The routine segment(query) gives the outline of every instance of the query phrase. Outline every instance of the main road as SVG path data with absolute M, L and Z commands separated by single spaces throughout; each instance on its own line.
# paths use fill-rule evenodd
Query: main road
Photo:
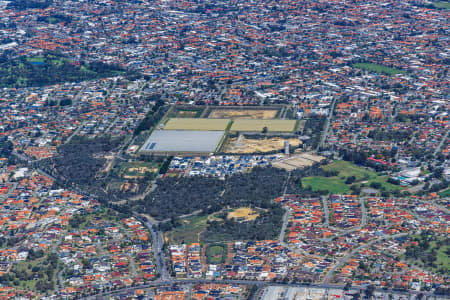
M 79 299 L 88 300 L 101 299 L 101 297 L 105 297 L 117 294 L 131 293 L 138 289 L 146 289 L 157 286 L 164 286 L 177 284 L 178 285 L 193 285 L 205 283 L 224 284 L 247 285 L 256 285 L 258 289 L 262 288 L 266 285 L 280 286 L 285 287 L 301 287 L 306 288 L 329 289 L 344 289 L 344 285 L 323 283 L 319 284 L 285 283 L 287 284 L 275 283 L 266 281 L 248 280 L 229 280 L 225 279 L 221 280 L 193 279 L 173 279 L 163 280 L 159 279 L 151 282 L 135 286 L 123 288 L 111 291 L 100 292 L 96 294 L 81 298 Z M 395 291 L 391 289 L 376 289 L 375 291 L 383 293 L 394 293 L 400 295 L 416 295 L 420 293 L 426 296 L 430 296 L 434 294 L 430 292 L 408 291 Z M 351 287 L 350 290 L 359 292 L 361 288 L 359 287 Z
M 152 245 L 156 266 L 160 274 L 162 282 L 170 279 L 169 271 L 168 270 L 164 252 L 163 248 L 164 242 L 162 237 L 162 233 L 154 228 L 158 225 L 154 223 L 146 217 L 144 217 L 136 213 L 133 213 L 134 217 L 141 221 L 145 225 L 152 235 L 153 245 Z

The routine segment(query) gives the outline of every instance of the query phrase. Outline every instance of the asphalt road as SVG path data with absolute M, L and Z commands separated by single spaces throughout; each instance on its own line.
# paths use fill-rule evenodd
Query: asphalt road
M 351 252 L 341 259 L 339 261 L 327 274 L 324 279 L 324 284 L 328 284 L 330 281 L 335 271 L 339 269 L 342 266 L 353 256 L 358 252 L 361 250 L 366 248 L 376 243 L 380 242 L 384 240 L 392 239 L 403 236 L 408 235 L 408 233 L 401 233 L 394 235 L 381 237 L 363 245 L 356 248 L 351 251 Z
M 158 280 L 145 284 L 132 287 L 128 287 L 111 291 L 103 292 L 79 299 L 88 300 L 100 299 L 98 298 L 119 294 L 133 292 L 138 289 L 144 289 L 156 286 L 164 286 L 177 284 L 178 285 L 192 285 L 204 283 L 229 284 L 250 285 L 256 285 L 260 289 L 267 285 L 289 287 L 319 288 L 320 289 L 343 289 L 344 285 L 322 283 L 324 284 L 311 284 L 291 283 L 283 284 L 264 281 L 248 280 L 217 280 L 195 279 L 171 279 L 167 280 Z M 404 292 L 400 291 L 395 291 L 391 289 L 375 289 L 376 292 L 387 293 L 394 293 L 400 295 L 416 295 L 421 293 L 417 291 L 408 291 Z M 350 291 L 360 291 L 361 287 L 351 287 Z M 434 294 L 429 292 L 421 292 L 424 296 L 430 296 Z
M 170 279 L 169 271 L 168 270 L 163 249 L 164 244 L 161 232 L 154 229 L 152 221 L 147 218 L 144 218 L 136 213 L 132 213 L 135 217 L 143 222 L 143 223 L 151 233 L 153 242 L 152 249 L 153 247 L 153 252 L 155 259 L 156 266 L 161 276 L 162 281 Z

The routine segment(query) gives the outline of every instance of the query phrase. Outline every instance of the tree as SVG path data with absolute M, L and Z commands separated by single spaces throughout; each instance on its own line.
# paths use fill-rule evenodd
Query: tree
M 268 127 L 266 126 L 264 126 L 262 130 L 262 133 L 265 134 L 268 132 Z
M 375 290 L 375 286 L 372 284 L 371 284 L 366 288 L 365 293 L 366 297 L 370 299 L 373 295 Z

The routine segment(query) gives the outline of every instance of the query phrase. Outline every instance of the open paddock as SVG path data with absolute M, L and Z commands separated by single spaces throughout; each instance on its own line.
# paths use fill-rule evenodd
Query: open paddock
M 207 118 L 216 119 L 273 119 L 277 116 L 279 109 L 260 109 L 240 108 L 242 109 L 236 108 L 215 108 L 211 110 Z
M 296 120 L 271 120 L 263 119 L 259 120 L 255 119 L 236 119 L 231 127 L 231 131 L 254 132 L 262 132 L 266 126 L 268 132 L 291 132 L 295 130 L 296 124 Z
M 299 147 L 302 141 L 297 138 L 279 137 L 271 137 L 257 138 L 247 137 L 242 135 L 238 137 L 228 137 L 223 146 L 220 152 L 227 153 L 247 154 L 254 153 L 263 153 L 275 151 L 279 150 L 281 152 L 284 148 L 284 142 L 288 140 L 290 147 L 295 148 Z
M 311 166 L 315 163 L 317 163 L 325 159 L 325 157 L 315 155 L 307 153 L 302 154 L 283 159 L 280 160 L 272 163 L 273 166 L 278 168 L 288 170 L 286 171 L 291 171 L 295 169 Z
M 164 126 L 164 130 L 184 130 L 199 131 L 203 130 L 214 131 L 224 131 L 227 127 L 230 121 L 229 119 L 217 119 L 195 118 L 170 118 Z

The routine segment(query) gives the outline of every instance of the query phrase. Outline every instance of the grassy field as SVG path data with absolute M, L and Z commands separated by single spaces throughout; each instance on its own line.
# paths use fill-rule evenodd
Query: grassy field
M 236 119 L 231 127 L 231 131 L 242 131 L 261 132 L 265 126 L 269 132 L 290 132 L 295 130 L 296 122 L 295 120 L 271 120 L 241 119 Z
M 450 9 L 450 2 L 446 1 L 440 1 L 436 2 L 432 3 L 432 4 L 435 8 L 442 9 Z
M 230 121 L 229 119 L 217 119 L 195 118 L 170 118 L 164 128 L 167 130 L 202 130 L 221 131 L 226 129 Z
M 381 73 L 389 75 L 393 75 L 397 74 L 406 73 L 405 71 L 376 64 L 368 63 L 358 63 L 353 65 L 353 67 L 369 71 L 372 71 L 377 73 Z
M 338 176 L 324 177 L 319 176 L 313 177 L 306 177 L 302 179 L 302 185 L 305 187 L 311 187 L 313 191 L 323 190 L 327 190 L 331 193 L 346 193 L 350 191 L 350 185 L 355 184 L 359 185 L 363 184 L 368 188 L 372 182 L 380 183 L 383 189 L 390 192 L 401 189 L 401 187 L 387 182 L 388 176 L 380 176 L 375 172 L 358 166 L 349 162 L 340 160 L 342 161 L 336 161 L 322 168 L 327 171 L 338 171 Z M 355 176 L 355 181 L 351 184 L 346 184 L 345 181 L 349 176 Z
M 174 244 L 189 243 L 199 242 L 199 237 L 202 232 L 206 230 L 207 226 L 207 222 L 208 216 L 195 216 L 186 218 L 181 221 L 182 225 L 173 229 L 165 234 L 170 244 Z
M 347 177 L 351 176 L 355 176 L 357 181 L 360 180 L 366 179 L 373 178 L 377 176 L 375 172 L 370 170 L 365 169 L 358 166 L 349 162 L 341 160 L 342 161 L 336 161 L 328 165 L 323 167 L 324 170 L 329 171 L 338 171 L 341 178 L 343 176 Z
M 302 179 L 302 186 L 307 187 L 311 187 L 313 191 L 326 190 L 333 194 L 344 194 L 351 190 L 348 185 L 344 183 L 344 181 L 337 177 L 326 177 L 316 176 L 314 177 L 306 177 Z
M 434 272 L 437 272 L 443 274 L 447 274 L 450 270 L 450 256 L 447 254 L 450 250 L 450 246 L 448 243 L 448 238 L 442 237 L 433 236 L 431 241 L 429 243 L 429 247 L 422 253 L 425 255 L 420 255 L 417 259 L 411 258 L 407 259 L 416 265 L 425 269 L 430 269 Z M 436 259 L 433 266 L 428 263 L 424 263 L 424 258 L 432 252 L 436 252 Z M 413 237 L 420 238 L 420 234 Z M 406 255 L 403 255 L 404 260 Z
M 450 197 L 450 188 L 447 189 L 439 193 L 440 196 L 443 197 Z
M 226 261 L 227 253 L 227 248 L 225 245 L 213 244 L 207 246 L 205 255 L 206 257 L 206 262 L 209 264 L 218 264 L 223 263 Z

